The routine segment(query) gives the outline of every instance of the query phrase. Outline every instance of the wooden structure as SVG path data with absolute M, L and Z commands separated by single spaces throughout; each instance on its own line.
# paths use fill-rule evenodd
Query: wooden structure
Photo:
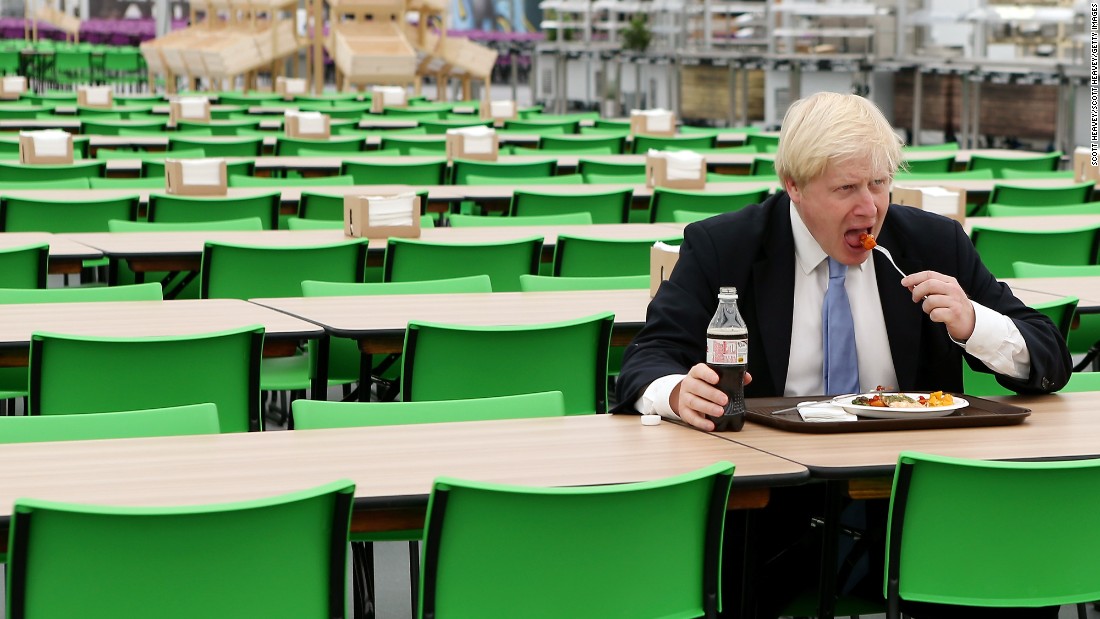
M 25 39 L 33 41 L 38 41 L 38 22 L 46 22 L 53 25 L 65 33 L 66 40 L 75 43 L 79 43 L 79 32 L 82 21 L 78 18 L 63 11 L 48 2 L 35 10 L 29 19 L 24 19 Z M 30 12 L 31 3 L 26 3 L 26 12 Z

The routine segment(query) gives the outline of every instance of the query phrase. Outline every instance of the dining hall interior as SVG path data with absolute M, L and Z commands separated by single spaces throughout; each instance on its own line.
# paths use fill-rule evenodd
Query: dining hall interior
M 505 618 L 1100 617 L 1094 496 L 1100 462 L 1100 210 L 1097 123 L 1096 7 L 1064 0 L 850 0 L 445 2 L 437 0 L 4 1 L 0 0 L 0 531 L 4 617 L 194 617 Z M 799 220 L 785 117 L 821 93 L 857 96 L 882 114 L 899 154 L 864 254 L 879 279 L 925 270 L 890 221 L 921 221 L 920 237 L 956 236 L 1010 302 L 1021 339 L 1040 322 L 1067 355 L 1064 379 L 1039 386 L 1009 379 L 948 332 L 959 349 L 947 362 L 885 342 L 897 386 L 767 390 L 757 364 L 734 431 L 708 431 L 630 384 L 669 306 L 674 323 L 704 326 L 724 294 L 747 323 L 749 365 L 776 358 L 769 346 L 779 323 L 792 368 L 830 363 L 830 351 L 797 343 L 799 307 L 707 280 L 705 305 L 688 291 L 704 231 L 737 231 L 780 207 Z M 900 377 L 942 364 L 962 388 L 906 383 Z M 690 337 L 697 364 L 713 334 L 699 327 Z M 685 366 L 663 394 L 695 377 Z

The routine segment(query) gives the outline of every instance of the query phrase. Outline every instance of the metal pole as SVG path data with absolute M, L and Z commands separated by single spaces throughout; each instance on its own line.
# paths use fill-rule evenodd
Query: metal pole
M 919 66 L 914 67 L 913 86 L 912 134 L 912 145 L 918 145 L 921 143 L 922 119 L 923 76 Z

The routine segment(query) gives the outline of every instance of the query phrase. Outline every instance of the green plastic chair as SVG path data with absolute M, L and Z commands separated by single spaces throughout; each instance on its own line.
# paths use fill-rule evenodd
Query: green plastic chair
M 380 148 L 384 150 L 396 149 L 403 155 L 423 154 L 438 155 L 446 152 L 446 140 L 445 136 L 420 137 L 416 136 L 405 137 L 399 136 L 392 136 L 387 133 L 380 141 Z M 414 153 L 412 149 L 417 149 Z
M 1090 182 L 1076 183 L 1060 187 L 1033 187 L 999 184 L 995 184 L 989 198 L 989 202 L 1006 205 L 1044 207 L 1050 206 L 1078 204 L 1089 202 L 1092 198 L 1094 183 Z
M 7 288 L 46 288 L 47 282 L 49 245 L 45 243 L 14 247 L 0 248 L 0 287 Z
M 1036 207 L 1032 206 L 1015 206 L 990 203 L 986 205 L 987 215 L 994 217 L 1060 215 L 1091 215 L 1100 214 L 1100 202 L 1090 202 L 1078 204 Z
M 1054 231 L 1000 229 L 989 225 L 974 225 L 971 229 L 971 238 L 984 264 L 996 278 L 1010 277 L 1012 273 L 1012 263 L 1018 261 L 1065 265 L 1087 265 L 1096 263 L 1097 251 L 1100 246 L 1100 225 Z
M 596 154 L 593 149 L 605 150 L 607 154 L 623 154 L 626 142 L 625 135 L 613 136 L 598 135 L 594 136 L 576 135 L 562 135 L 558 136 L 544 135 L 539 139 L 538 150 L 560 153 L 575 153 Z
M 500 292 L 514 292 L 519 290 L 519 276 L 523 274 L 538 274 L 542 248 L 542 237 L 533 236 L 504 242 L 484 243 L 442 243 L 400 238 L 389 238 L 384 263 L 383 282 L 401 282 L 451 278 L 482 274 L 489 275 L 492 282 L 492 290 Z
M 53 52 L 52 76 L 54 83 L 64 85 L 88 84 L 92 79 L 92 63 L 91 52 L 87 50 L 67 49 L 59 49 Z
M 553 272 L 553 276 L 582 277 L 599 277 L 650 274 L 650 251 L 655 242 L 678 243 L 683 239 L 678 235 L 672 235 L 647 239 L 608 239 L 597 236 L 584 236 L 559 233 L 555 249 Z
M 578 158 L 577 172 L 584 178 L 586 183 L 591 183 L 593 175 L 620 177 L 645 176 L 645 163 L 626 163 Z
M 56 233 L 77 232 L 108 232 L 107 222 L 112 219 L 136 220 L 138 211 L 139 195 L 133 195 L 119 198 L 72 201 L 43 200 L 6 196 L 0 202 L 0 231 L 11 232 L 35 231 Z
M 294 429 L 299 430 L 421 424 L 426 423 L 465 422 L 564 416 L 564 399 L 560 391 L 496 397 L 422 402 L 333 402 L 313 400 L 298 400 L 293 403 Z
M 674 617 L 716 617 L 722 605 L 718 594 L 725 508 L 735 467 L 727 461 L 681 475 L 642 483 L 566 488 L 536 488 L 438 478 L 434 484 L 425 525 L 420 617 L 474 616 L 485 619 L 523 616 L 530 619 L 620 617 L 647 619 Z M 637 514 L 660 512 L 678 526 L 657 527 Z M 661 586 L 638 587 L 638 573 L 661 574 Z M 494 582 L 492 596 L 476 583 Z
M 183 406 L 119 412 L 40 416 L 0 416 L 0 443 L 19 443 L 128 438 L 206 434 L 216 434 L 220 432 L 217 409 L 214 404 L 205 403 Z
M 455 228 L 476 227 L 542 226 L 555 225 L 587 225 L 593 223 L 591 215 L 586 212 L 576 212 L 537 216 L 510 216 L 506 217 L 456 214 L 448 215 L 448 222 L 450 226 Z
M 225 120 L 213 119 L 209 122 L 201 122 L 181 120 L 177 121 L 177 127 L 182 130 L 202 130 L 209 131 L 212 136 L 247 136 L 256 137 L 248 132 L 259 131 L 262 119 L 256 118 L 251 120 L 245 119 Z M 211 118 L 215 116 L 214 111 Z M 271 132 L 263 132 L 269 134 Z
M 579 120 L 574 118 L 558 118 L 544 116 L 523 120 L 505 120 L 503 130 L 520 134 L 534 134 L 542 136 L 567 135 L 578 134 Z
M 775 162 L 773 157 L 759 157 L 754 157 L 754 158 L 750 166 L 750 176 L 776 176 Z
M 584 182 L 587 184 L 595 184 L 599 185 L 606 184 L 625 185 L 645 185 L 648 179 L 644 173 L 638 174 L 624 174 L 620 173 L 614 174 L 606 174 L 590 173 L 584 176 Z
M 203 196 L 194 197 L 163 194 L 149 194 L 148 221 L 167 223 L 224 221 L 255 217 L 260 218 L 264 225 L 264 229 L 277 229 L 281 192 L 276 191 L 252 196 L 236 198 Z
M 957 142 L 944 142 L 946 143 L 915 145 L 907 145 L 903 147 L 903 153 L 935 151 L 955 151 L 959 150 L 959 146 Z
M 1100 599 L 1100 585 L 1092 575 L 1094 515 L 1099 507 L 1088 492 L 1100 479 L 1100 459 L 1053 462 L 997 462 L 970 460 L 903 451 L 899 456 L 890 502 L 884 594 L 887 600 L 887 616 L 897 619 L 902 601 L 926 602 L 981 607 L 1033 607 L 1080 603 Z M 1035 527 L 1035 523 L 1049 519 L 1050 514 L 1057 514 L 1056 526 Z M 1057 570 L 1035 570 L 1035 566 L 1058 566 Z
M 470 326 L 410 321 L 407 328 L 401 377 L 402 401 L 448 400 L 509 395 L 547 391 L 560 391 L 564 394 L 566 415 L 606 413 L 608 351 L 614 316 L 610 312 L 592 316 L 552 323 L 500 326 Z M 455 363 L 455 351 L 463 351 L 462 363 Z
M 239 432 L 262 429 L 259 402 L 259 376 L 264 330 L 260 325 L 223 331 L 179 336 L 133 337 L 91 337 L 44 333 L 32 333 L 30 350 L 29 413 L 33 415 L 50 415 L 107 412 L 163 407 L 210 402 L 217 406 L 222 432 Z
M 418 185 L 445 185 L 447 162 L 445 158 L 413 163 L 394 160 L 367 161 L 343 161 L 339 174 L 350 176 L 356 185 L 399 184 Z
M 358 137 L 332 137 L 328 139 L 291 138 L 282 136 L 276 142 L 275 152 L 276 156 L 296 156 L 303 148 L 315 151 L 323 151 L 328 154 L 337 153 L 345 153 L 362 151 L 366 149 L 366 141 Z
M 163 133 L 167 127 L 168 119 L 137 119 L 115 120 L 92 118 L 81 118 L 81 131 L 86 135 L 96 135 L 115 136 L 122 135 L 122 130 L 130 130 L 154 133 Z
M 907 172 L 916 173 L 949 173 L 954 169 L 955 159 L 955 155 L 947 155 L 947 156 L 927 158 L 911 159 L 904 159 L 903 167 Z
M 467 177 L 472 175 L 512 179 L 516 177 L 547 177 L 554 176 L 557 171 L 557 158 L 538 161 L 511 162 L 497 161 L 486 161 L 455 159 L 452 164 L 452 185 L 472 184 Z
M 428 135 L 445 135 L 448 130 L 453 129 L 481 126 L 488 127 L 492 125 L 492 120 L 482 120 L 473 116 L 473 118 L 453 120 L 437 119 L 421 119 L 418 125 L 426 129 Z
M 714 148 L 716 144 L 716 135 L 696 134 L 681 136 L 663 136 L 635 134 L 633 138 L 632 149 L 633 154 L 645 154 L 651 149 L 662 151 L 667 150 L 689 150 Z
M 1006 169 L 1030 171 L 1051 171 L 1056 170 L 1062 156 L 1062 152 L 1054 152 L 1047 154 L 1030 157 L 1020 157 L 1008 158 L 985 155 L 971 155 L 968 166 L 968 170 L 980 170 L 987 169 L 992 171 L 995 178 L 1002 178 L 1001 173 Z
M 488 176 L 477 174 L 471 174 L 466 177 L 466 185 L 508 185 L 521 186 L 544 185 L 579 185 L 585 183 L 585 179 L 579 174 L 540 176 Z
M 263 138 L 258 137 L 231 139 L 218 139 L 191 137 L 174 137 L 169 138 L 169 153 L 178 150 L 202 149 L 208 157 L 257 157 L 263 155 Z
M 25 164 L 0 161 L 0 183 L 16 182 L 21 183 L 50 183 L 54 181 L 72 179 L 85 179 L 101 177 L 105 175 L 106 161 L 80 161 L 69 164 L 50 165 L 46 164 Z
M 158 617 L 170 618 L 251 615 L 271 618 L 346 617 L 346 550 L 355 484 L 345 479 L 329 484 L 272 497 L 221 504 L 143 507 L 96 506 L 23 499 L 15 502 L 11 527 L 7 616 L 52 618 L 69 616 L 102 617 L 142 616 L 154 609 Z M 291 575 L 272 587 L 272 574 Z M 265 532 L 277 532 L 280 540 L 275 545 Z
M 755 147 L 759 153 L 775 153 L 778 147 L 779 135 L 764 135 L 756 133 L 751 133 L 746 135 L 745 144 Z
M 762 202 L 768 195 L 768 190 L 764 189 L 742 192 L 726 192 L 678 190 L 656 187 L 651 196 L 649 211 L 649 219 L 651 223 L 671 222 L 675 221 L 673 213 L 678 210 L 705 213 L 709 216 L 721 213 L 737 211 L 745 206 Z
M 1034 170 L 1016 170 L 1011 168 L 1007 168 L 1001 171 L 1000 178 L 1007 180 L 1032 179 L 1063 179 L 1068 183 L 1075 181 L 1075 174 L 1073 170 L 1036 171 Z
M 131 46 L 113 46 L 104 49 L 102 59 L 102 69 L 106 81 L 113 84 L 125 84 L 136 85 L 142 83 L 147 77 L 144 68 L 144 61 L 139 48 Z M 120 97 L 116 97 L 116 102 L 125 103 Z
M 509 212 L 512 217 L 544 216 L 556 214 L 577 213 L 589 213 L 592 223 L 600 224 L 627 223 L 629 218 L 633 195 L 631 188 L 594 192 L 575 192 L 564 193 L 533 191 L 517 189 L 513 192 Z
M 353 178 L 345 175 L 337 176 L 307 177 L 295 178 L 261 177 L 233 174 L 228 177 L 228 187 L 293 187 L 316 186 L 351 186 L 356 184 Z
M 1029 278 L 1054 277 L 1089 277 L 1100 276 L 1100 265 L 1076 266 L 1055 265 L 1017 261 L 1012 264 L 1014 277 Z M 1077 312 L 1074 318 L 1074 326 L 1068 330 L 1068 346 L 1071 353 L 1075 355 L 1086 354 L 1093 345 L 1100 341 L 1100 314 Z
M 182 150 L 171 152 L 164 151 L 150 152 L 140 152 L 129 150 L 119 150 L 104 148 L 99 148 L 96 152 L 96 159 L 109 160 L 138 160 L 143 162 L 148 161 L 163 161 L 168 158 L 177 159 L 202 158 L 206 156 L 205 151 L 201 148 Z
M 593 277 L 567 277 L 532 275 L 520 275 L 521 291 L 528 292 L 595 290 L 647 289 L 650 285 L 650 275 L 642 275 Z
M 252 176 L 254 172 L 255 162 L 250 160 L 227 161 L 226 168 L 227 176 L 233 175 L 238 176 Z M 152 177 L 164 180 L 165 174 L 165 163 L 164 159 L 148 159 L 143 162 L 142 172 L 145 177 Z
M 674 223 L 688 224 L 715 216 L 715 214 L 707 212 L 690 211 L 684 210 L 675 210 L 672 215 Z
M 158 189 L 162 190 L 166 188 L 166 182 L 164 176 L 156 177 L 126 178 L 104 178 L 80 179 L 83 183 L 84 187 L 74 187 L 72 188 L 99 189 Z M 51 188 L 57 188 L 56 182 L 51 182 Z M 143 170 L 147 167 L 143 162 Z

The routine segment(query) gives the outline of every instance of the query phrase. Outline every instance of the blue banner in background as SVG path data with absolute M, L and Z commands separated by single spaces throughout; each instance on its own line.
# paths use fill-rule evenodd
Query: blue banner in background
M 450 15 L 450 28 L 457 30 L 479 30 L 493 32 L 510 32 L 523 33 L 538 32 L 541 19 L 541 11 L 538 7 L 538 0 L 452 0 Z M 517 23 L 512 23 L 513 17 Z

